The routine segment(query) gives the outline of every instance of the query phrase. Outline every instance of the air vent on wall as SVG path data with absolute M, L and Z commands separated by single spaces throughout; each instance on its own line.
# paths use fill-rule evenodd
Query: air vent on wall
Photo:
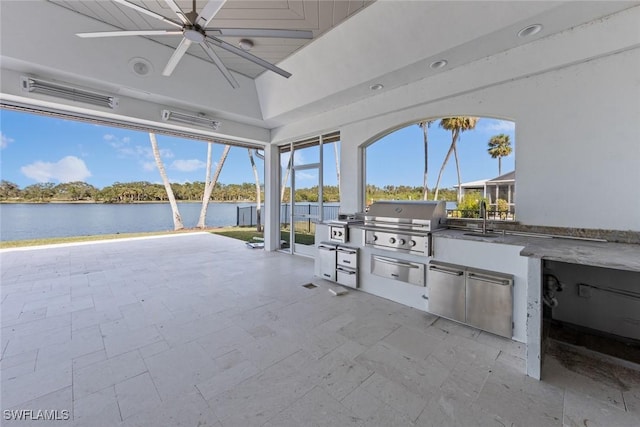
M 162 120 L 166 121 L 170 121 L 187 124 L 197 125 L 211 128 L 214 130 L 218 130 L 220 126 L 220 122 L 205 116 L 204 114 L 198 115 L 194 114 L 190 114 L 168 110 L 162 110 Z
M 21 89 L 25 92 L 32 92 L 50 96 L 79 102 L 115 109 L 118 105 L 119 101 L 117 97 L 91 91 L 74 87 L 70 85 L 61 83 L 55 83 L 31 77 L 21 76 Z

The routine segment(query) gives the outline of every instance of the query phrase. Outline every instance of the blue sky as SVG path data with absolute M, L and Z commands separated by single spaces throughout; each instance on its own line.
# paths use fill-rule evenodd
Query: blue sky
M 418 125 L 411 125 L 389 134 L 367 148 L 367 183 L 379 186 L 389 185 L 406 185 L 421 186 L 423 179 L 423 131 Z M 457 143 L 462 183 L 498 177 L 498 160 L 491 158 L 487 152 L 487 145 L 490 137 L 503 133 L 510 137 L 513 152 L 510 156 L 502 158 L 502 174 L 515 170 L 515 126 L 514 122 L 484 118 L 480 118 L 474 130 L 463 132 Z M 438 127 L 439 121 L 435 121 L 428 130 L 429 151 L 428 184 L 431 189 L 435 186 L 442 163 L 451 144 L 451 132 Z M 443 173 L 440 188 L 450 188 L 457 184 L 457 175 L 455 165 L 455 158 L 452 154 Z M 379 171 L 390 171 L 385 174 Z
M 153 157 L 148 133 L 4 110 L 0 110 L 0 178 L 19 184 L 21 188 L 40 182 L 60 182 L 83 181 L 100 188 L 119 182 L 142 181 L 161 182 Z M 367 149 L 367 182 L 376 185 L 422 185 L 422 130 L 416 125 L 412 125 L 388 135 Z M 513 123 L 481 118 L 475 131 L 463 133 L 459 148 L 463 182 L 498 176 L 497 160 L 492 160 L 486 152 L 487 142 L 491 136 L 501 133 L 509 134 L 515 147 Z M 169 178 L 173 182 L 205 181 L 207 145 L 202 142 L 158 135 L 158 143 Z M 228 184 L 233 183 L 254 182 L 246 148 L 232 147 L 218 182 Z M 436 122 L 429 130 L 430 152 L 429 171 L 429 186 L 434 187 L 440 165 L 450 144 L 450 133 L 439 128 Z M 441 187 L 450 187 L 456 184 L 455 164 L 452 157 L 443 176 Z M 514 154 L 503 159 L 503 173 L 514 169 Z M 213 161 L 217 162 L 223 149 L 222 145 L 214 144 Z M 309 185 L 313 185 L 312 175 L 299 174 L 297 184 L 305 187 L 304 177 L 308 175 Z M 334 163 L 333 150 L 325 150 L 325 161 L 329 165 Z M 335 185 L 334 173 L 325 173 L 325 184 Z M 260 176 L 263 177 L 263 161 L 255 157 Z

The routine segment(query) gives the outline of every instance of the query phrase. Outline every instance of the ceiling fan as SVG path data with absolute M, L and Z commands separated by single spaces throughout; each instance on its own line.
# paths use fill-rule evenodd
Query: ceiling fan
M 199 44 L 206 54 L 222 73 L 234 89 L 238 88 L 239 84 L 212 48 L 213 45 L 242 57 L 266 69 L 270 70 L 287 78 L 291 76 L 290 73 L 254 55 L 219 38 L 223 36 L 248 37 L 267 37 L 309 39 L 313 37 L 312 31 L 300 30 L 268 29 L 245 29 L 207 28 L 207 26 L 223 6 L 227 0 L 209 0 L 198 15 L 196 8 L 196 0 L 193 0 L 193 10 L 185 14 L 174 0 L 163 0 L 177 16 L 180 22 L 175 21 L 157 13 L 126 0 L 112 0 L 115 2 L 179 28 L 175 30 L 134 30 L 80 33 L 75 34 L 83 38 L 94 38 L 128 36 L 170 36 L 181 35 L 183 38 L 166 65 L 162 73 L 165 76 L 170 76 L 180 60 L 193 43 Z

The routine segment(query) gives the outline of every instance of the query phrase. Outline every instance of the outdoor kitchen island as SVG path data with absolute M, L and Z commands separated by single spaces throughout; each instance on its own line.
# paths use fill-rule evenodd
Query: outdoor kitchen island
M 635 282 L 636 277 L 640 277 L 640 245 L 600 242 L 513 233 L 483 235 L 479 232 L 443 228 L 432 231 L 432 252 L 421 256 L 394 252 L 393 257 L 406 262 L 425 265 L 425 286 L 419 286 L 381 277 L 371 273 L 371 261 L 377 255 L 387 256 L 389 252 L 364 245 L 365 232 L 360 225 L 353 225 L 350 231 L 350 240 L 346 245 L 358 249 L 359 290 L 370 293 L 412 307 L 429 312 L 430 262 L 438 262 L 506 274 L 513 277 L 512 321 L 513 327 L 511 339 L 527 345 L 526 373 L 532 377 L 540 379 L 542 358 L 543 278 L 545 260 L 559 261 L 576 265 L 618 269 L 629 273 L 628 279 Z M 327 240 L 328 227 L 319 223 L 316 230 L 316 241 Z

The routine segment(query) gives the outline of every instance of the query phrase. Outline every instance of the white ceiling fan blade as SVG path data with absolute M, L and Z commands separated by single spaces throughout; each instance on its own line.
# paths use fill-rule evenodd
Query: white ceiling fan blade
M 166 5 L 167 4 L 183 23 L 185 25 L 189 25 L 193 24 L 187 17 L 184 13 L 175 2 L 174 0 L 165 0 Z
M 125 36 L 152 36 L 175 35 L 182 35 L 182 30 L 133 30 L 131 31 L 114 31 L 102 32 L 80 33 L 75 34 L 79 37 L 84 38 L 118 37 Z
M 208 31 L 215 32 L 222 36 L 243 37 L 255 37 L 278 38 L 309 39 L 313 39 L 313 31 L 301 30 L 264 29 L 256 29 L 216 28 Z
M 292 74 L 264 60 L 241 49 L 224 41 L 212 36 L 207 36 L 207 39 L 212 43 L 221 48 L 233 53 L 246 59 L 262 67 L 270 70 L 284 77 L 289 78 Z
M 186 52 L 192 42 L 184 37 L 183 39 L 169 60 L 162 73 L 163 76 L 170 76 L 180 60 Z
M 224 76 L 229 82 L 234 89 L 239 87 L 239 84 L 211 47 L 205 41 L 199 44 L 214 63 L 220 70 Z
M 152 11 L 139 6 L 126 0 L 112 0 L 115 2 L 125 6 L 133 9 L 139 12 L 158 19 L 182 29 L 183 25 L 179 23 L 169 19 L 163 16 Z
M 226 0 L 210 0 L 201 11 L 196 20 L 195 24 L 199 25 L 201 28 L 205 28 L 226 2 Z

